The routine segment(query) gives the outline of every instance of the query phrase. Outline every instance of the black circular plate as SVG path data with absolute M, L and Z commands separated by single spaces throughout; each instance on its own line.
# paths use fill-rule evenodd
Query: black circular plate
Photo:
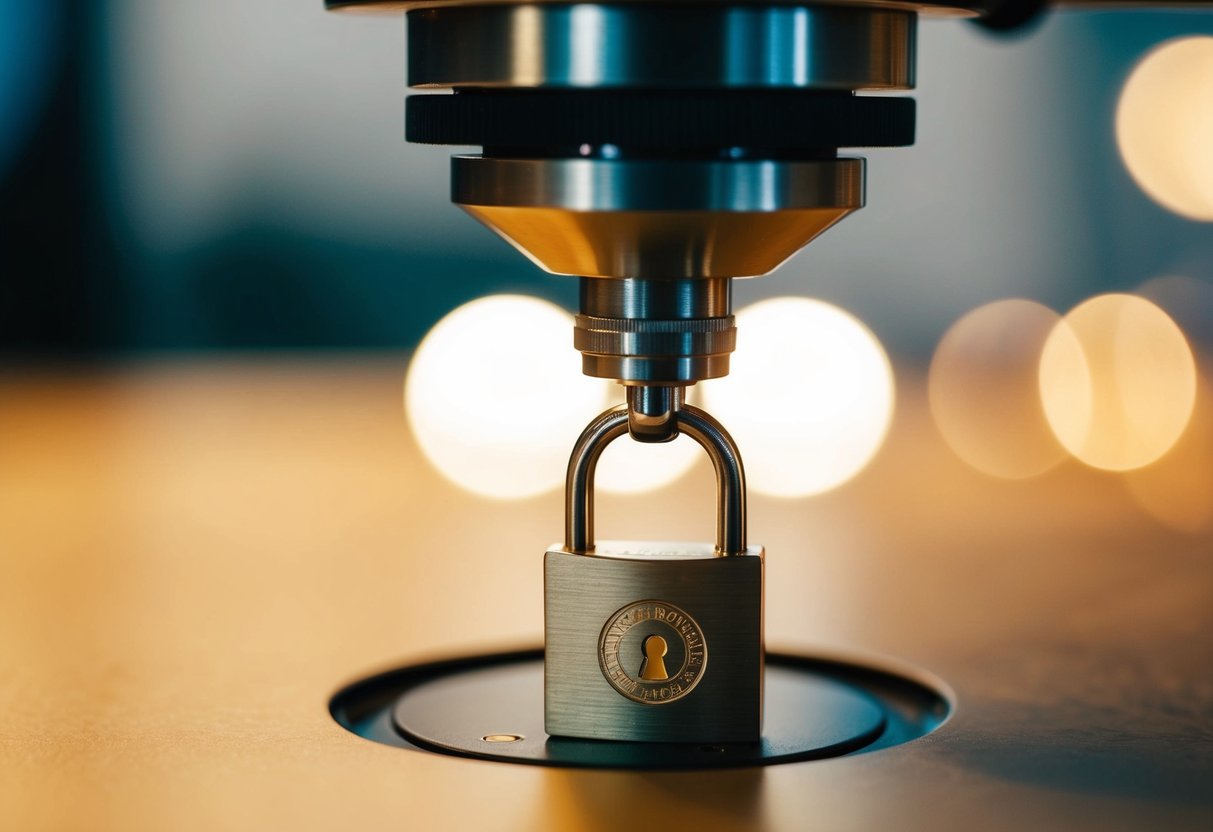
M 885 711 L 875 699 L 864 692 L 829 679 L 778 666 L 770 667 L 765 680 L 764 737 L 760 742 L 711 745 L 696 744 L 616 742 L 550 737 L 543 730 L 543 662 L 536 660 L 471 668 L 432 679 L 402 694 L 393 709 L 393 724 L 408 740 L 421 747 L 444 753 L 510 762 L 571 767 L 646 769 L 689 769 L 759 765 L 834 756 L 862 747 L 877 738 L 885 727 Z
M 766 765 L 871 752 L 905 743 L 930 733 L 946 721 L 953 707 L 942 683 L 915 669 L 892 669 L 838 659 L 768 653 L 763 740 L 759 743 L 739 745 L 681 745 L 592 741 L 547 737 L 543 731 L 542 650 L 467 657 L 398 668 L 357 681 L 338 691 L 329 704 L 333 718 L 350 732 L 377 742 L 422 753 L 433 752 L 513 763 L 583 768 L 694 769 Z

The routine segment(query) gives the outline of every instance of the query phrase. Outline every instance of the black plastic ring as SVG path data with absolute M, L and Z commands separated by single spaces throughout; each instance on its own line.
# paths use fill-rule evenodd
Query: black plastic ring
M 915 103 L 913 99 L 792 90 L 700 91 L 628 91 L 479 91 L 440 95 L 413 95 L 406 100 L 406 138 L 414 143 L 502 148 L 565 147 L 612 145 L 658 152 L 729 148 L 753 148 L 782 153 L 853 147 L 888 147 L 912 145 L 915 131 Z

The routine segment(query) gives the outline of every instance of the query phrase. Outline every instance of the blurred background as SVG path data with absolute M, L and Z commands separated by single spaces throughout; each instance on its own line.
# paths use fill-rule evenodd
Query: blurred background
M 1068 456 L 1103 470 L 1130 471 L 1158 461 L 1208 418 L 1207 362 L 1213 324 L 1213 14 L 1160 11 L 1049 14 L 1028 32 L 999 38 L 963 21 L 926 20 L 919 37 L 917 146 L 868 152 L 868 206 L 808 247 L 772 276 L 738 284 L 735 295 L 744 315 L 786 317 L 786 323 L 742 325 L 734 376 L 696 392 L 750 443 L 755 489 L 778 497 L 818 493 L 849 479 L 879 449 L 894 413 L 895 379 L 927 379 L 933 421 L 950 448 L 971 466 L 995 477 L 1032 478 Z M 324 13 L 320 0 L 223 0 L 179 5 L 147 0 L 0 2 L 0 350 L 8 366 L 43 360 L 242 355 L 252 350 L 393 350 L 404 356 L 433 331 L 433 348 L 418 354 L 410 384 L 442 419 L 411 409 L 410 420 L 430 460 L 458 483 L 490 497 L 524 496 L 557 487 L 560 476 L 524 486 L 482 483 L 485 454 L 518 438 L 513 425 L 465 455 L 471 474 L 442 459 L 460 392 L 445 403 L 433 385 L 458 374 L 490 401 L 493 367 L 454 366 L 462 359 L 441 348 L 439 321 L 469 301 L 491 295 L 522 295 L 571 308 L 576 281 L 546 275 L 448 202 L 447 149 L 403 143 L 404 22 Z M 536 367 L 534 379 L 510 379 L 495 394 L 528 397 L 544 386 L 580 383 L 567 328 L 555 310 L 540 306 L 531 342 L 516 347 Z M 813 458 L 839 457 L 797 484 L 763 472 L 763 432 Z M 803 368 L 795 384 L 774 384 L 763 333 L 810 333 L 790 352 Z M 586 385 L 550 452 L 559 460 L 580 423 L 610 394 Z M 774 404 L 762 425 L 748 425 L 744 403 L 764 394 Z M 802 418 L 774 431 L 774 411 L 813 413 L 812 426 Z
M 579 430 L 621 390 L 581 376 L 569 319 L 577 281 L 547 275 L 448 202 L 448 149 L 404 144 L 405 44 L 403 20 L 326 14 L 321 0 L 0 0 L 0 829 L 125 829 L 385 827 L 430 811 L 447 828 L 484 828 L 484 814 L 534 830 L 568 814 L 567 828 L 605 829 L 649 799 L 676 807 L 680 821 L 797 828 L 820 816 L 830 828 L 1210 828 L 1213 583 L 1213 11 L 1057 12 L 1016 38 L 998 38 L 967 22 L 926 20 L 919 29 L 917 145 L 868 153 L 868 203 L 768 277 L 737 282 L 738 342 L 731 375 L 691 390 L 734 434 L 747 462 L 750 539 L 766 546 L 767 641 L 775 650 L 898 658 L 944 678 L 962 705 L 944 734 L 890 754 L 702 781 L 439 763 L 427 755 L 388 757 L 333 725 L 324 704 L 339 685 L 391 664 L 539 643 L 543 628 L 542 551 L 560 535 L 564 465 Z M 611 538 L 710 540 L 714 485 L 708 459 L 685 437 L 663 447 L 614 442 L 599 468 L 599 528 Z

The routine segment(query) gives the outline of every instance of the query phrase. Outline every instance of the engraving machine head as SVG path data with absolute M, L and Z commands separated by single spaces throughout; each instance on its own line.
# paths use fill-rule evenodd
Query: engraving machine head
M 941 0 L 930 2 L 839 0 L 826 4 L 749 2 L 612 3 L 502 2 L 475 5 L 456 0 L 326 0 L 331 9 L 408 11 L 408 83 L 412 88 L 452 90 L 453 95 L 413 95 L 407 101 L 407 139 L 421 143 L 482 146 L 483 154 L 452 158 L 452 200 L 547 271 L 580 278 L 580 302 L 573 338 L 587 375 L 615 379 L 627 386 L 631 434 L 642 441 L 665 441 L 677 435 L 676 419 L 686 385 L 726 375 L 736 335 L 732 310 L 732 280 L 770 273 L 801 247 L 864 203 L 864 160 L 839 156 L 839 147 L 908 146 L 914 139 L 915 102 L 910 98 L 855 93 L 912 89 L 917 14 L 975 15 L 1040 3 L 1035 0 Z

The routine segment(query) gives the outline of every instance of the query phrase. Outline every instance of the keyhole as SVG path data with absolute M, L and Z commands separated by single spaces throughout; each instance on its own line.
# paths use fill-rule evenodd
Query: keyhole
M 644 654 L 639 675 L 642 680 L 651 681 L 663 681 L 669 678 L 664 661 L 664 657 L 668 651 L 668 644 L 664 638 L 654 634 L 646 637 L 642 643 L 642 649 Z

